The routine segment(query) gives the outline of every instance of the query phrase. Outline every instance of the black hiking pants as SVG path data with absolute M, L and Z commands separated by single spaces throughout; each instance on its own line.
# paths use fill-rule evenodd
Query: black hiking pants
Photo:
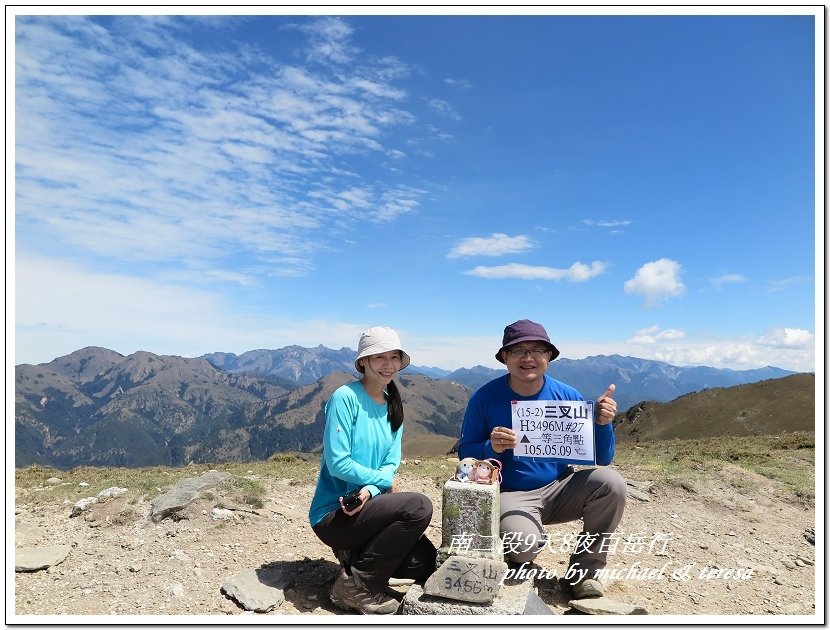
M 395 492 L 376 496 L 368 500 L 357 514 L 349 516 L 339 508 L 329 513 L 312 529 L 320 540 L 336 551 L 349 550 L 349 565 L 346 569 L 359 585 L 373 593 L 382 592 L 387 585 L 390 577 L 405 578 L 423 581 L 436 570 L 436 547 L 423 534 L 431 520 L 433 509 L 430 499 L 421 493 L 407 492 Z

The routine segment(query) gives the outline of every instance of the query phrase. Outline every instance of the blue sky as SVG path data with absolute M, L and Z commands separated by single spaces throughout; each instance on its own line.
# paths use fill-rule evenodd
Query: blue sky
M 12 55 L 14 130 L 13 216 L 7 215 L 14 294 L 14 362 L 41 363 L 93 344 L 128 354 L 139 350 L 186 356 L 298 345 L 355 348 L 361 330 L 377 324 L 396 327 L 414 364 L 453 369 L 479 364 L 494 367 L 504 325 L 525 317 L 543 323 L 565 358 L 616 353 L 674 363 L 744 369 L 769 365 L 812 372 L 823 341 L 823 272 L 815 254 L 823 255 L 823 201 L 817 198 L 817 111 L 823 116 L 823 85 L 816 86 L 815 38 L 820 8 L 782 15 L 639 15 L 179 16 L 87 17 L 16 14 Z

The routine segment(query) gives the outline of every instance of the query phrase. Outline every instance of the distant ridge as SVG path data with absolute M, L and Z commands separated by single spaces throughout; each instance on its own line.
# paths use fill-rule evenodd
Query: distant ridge
M 320 345 L 314 348 L 307 348 L 297 345 L 293 345 L 274 350 L 259 349 L 246 352 L 238 356 L 232 353 L 214 353 L 201 356 L 216 367 L 232 374 L 251 373 L 273 376 L 301 385 L 313 383 L 323 376 L 337 372 L 355 373 L 354 360 L 356 352 L 346 347 L 336 350 Z
M 36 463 L 65 468 L 81 465 L 144 466 L 265 459 L 277 452 L 293 451 L 314 452 L 320 448 L 324 423 L 323 406 L 336 387 L 356 377 L 352 350 L 291 346 L 277 350 L 256 350 L 237 356 L 231 353 L 215 353 L 196 358 L 157 355 L 142 351 L 125 356 L 105 348 L 87 347 L 44 364 L 15 366 L 15 462 L 18 467 Z M 678 367 L 663 363 L 619 356 L 601 356 L 580 360 L 559 359 L 551 365 L 550 374 L 577 387 L 588 399 L 599 395 L 611 381 L 617 384 L 618 409 L 624 410 L 646 400 L 669 400 L 692 391 L 732 385 L 738 382 L 793 374 L 776 368 L 741 371 Z M 473 389 L 505 372 L 480 366 L 455 371 L 438 378 L 421 373 L 437 369 L 412 366 L 398 375 L 407 419 L 403 450 L 406 455 L 446 453 L 458 437 L 463 414 Z
M 205 359 L 155 355 L 144 351 L 125 356 L 105 349 L 90 347 L 41 365 L 18 365 L 15 370 L 15 465 L 24 466 L 35 463 L 65 468 L 81 465 L 120 466 L 127 467 L 266 459 L 276 452 L 295 451 L 312 452 L 320 448 L 324 424 L 323 407 L 335 388 L 356 378 L 352 363 L 350 372 L 332 372 L 306 385 L 291 384 L 272 375 L 249 372 L 234 374 L 218 369 Z M 406 418 L 404 448 L 428 444 L 445 453 L 456 439 L 470 390 L 450 381 L 434 380 L 422 375 L 402 373 L 399 377 Z
M 634 406 L 615 420 L 615 430 L 618 441 L 666 439 L 685 439 L 713 437 L 750 436 L 815 430 L 815 376 L 811 374 L 798 374 L 782 378 L 723 388 L 714 388 L 685 395 L 667 403 L 644 402 Z
M 611 382 L 617 385 L 616 400 L 621 411 L 644 400 L 666 402 L 687 393 L 713 387 L 724 387 L 791 375 L 795 372 L 770 366 L 747 370 L 736 370 L 703 366 L 679 367 L 664 362 L 619 355 L 597 355 L 578 360 L 559 358 L 550 364 L 548 375 L 576 387 L 587 399 L 599 396 Z M 308 384 L 325 375 L 339 371 L 354 373 L 353 361 L 356 352 L 348 348 L 334 350 L 321 346 L 306 348 L 296 345 L 274 350 L 253 350 L 238 356 L 231 353 L 215 353 L 202 356 L 216 367 L 235 374 L 249 373 L 280 378 L 284 383 Z M 494 378 L 506 373 L 506 369 L 494 369 L 479 365 L 450 372 L 434 368 L 411 365 L 402 374 L 419 373 L 434 379 L 453 381 L 474 390 Z

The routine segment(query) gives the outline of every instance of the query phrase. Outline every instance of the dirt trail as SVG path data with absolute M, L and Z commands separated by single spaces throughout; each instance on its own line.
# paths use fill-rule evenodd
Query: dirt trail
M 69 519 L 72 503 L 32 502 L 32 494 L 50 492 L 50 487 L 16 491 L 15 546 L 73 545 L 67 560 L 46 570 L 15 574 L 15 615 L 252 615 L 219 591 L 223 581 L 232 575 L 270 563 L 291 571 L 295 578 L 282 604 L 267 615 L 348 615 L 331 604 L 327 595 L 338 569 L 334 556 L 314 535 L 305 518 L 314 488 L 284 479 L 256 477 L 268 490 L 266 504 L 255 514 L 238 509 L 231 520 L 215 520 L 210 512 L 223 498 L 200 499 L 187 507 L 179 520 L 149 521 L 149 502 L 129 503 L 117 497 L 95 506 L 79 517 Z M 630 498 L 619 531 L 619 542 L 607 568 L 620 578 L 610 584 L 608 597 L 642 606 L 652 615 L 815 615 L 815 549 L 803 534 L 814 526 L 814 508 L 778 494 L 776 484 L 762 477 L 753 478 L 753 492 L 739 489 L 731 477 L 746 476 L 747 472 L 727 469 L 703 488 L 685 489 L 656 484 L 650 487 L 648 502 Z M 427 534 L 438 547 L 441 541 L 441 484 L 419 478 L 409 466 L 399 474 L 400 489 L 426 492 L 433 502 L 435 513 Z M 563 541 L 579 532 L 578 523 L 547 527 L 551 542 L 537 563 L 562 575 L 568 552 L 558 550 Z M 560 591 L 540 586 L 539 595 L 558 614 L 569 609 Z M 647 472 L 616 467 L 626 478 L 650 484 Z

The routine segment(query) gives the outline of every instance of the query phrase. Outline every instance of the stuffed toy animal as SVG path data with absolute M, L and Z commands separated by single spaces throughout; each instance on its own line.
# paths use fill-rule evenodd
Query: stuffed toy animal
M 499 483 L 501 476 L 501 462 L 495 459 L 486 459 L 488 460 L 476 461 L 475 468 L 472 477 L 476 483 L 486 484 Z
M 473 458 L 465 458 L 458 463 L 454 479 L 463 482 L 473 481 L 473 475 L 477 461 Z
M 489 484 L 491 482 L 494 468 L 492 464 L 485 460 L 476 462 L 472 476 L 473 480 L 478 483 L 485 483 Z

